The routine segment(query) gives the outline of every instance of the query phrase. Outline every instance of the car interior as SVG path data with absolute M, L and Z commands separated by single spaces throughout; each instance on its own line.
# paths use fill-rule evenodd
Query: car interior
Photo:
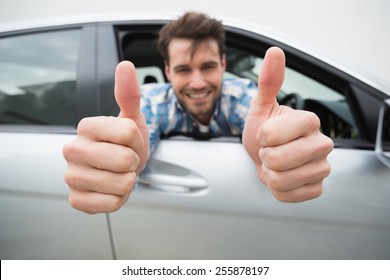
M 310 93 L 289 90 L 287 87 L 281 89 L 277 99 L 279 103 L 293 108 L 311 111 L 317 114 L 321 121 L 321 128 L 323 133 L 333 139 L 359 139 L 359 134 L 352 115 L 346 100 L 341 94 L 337 93 L 330 89 L 326 89 L 327 93 L 332 96 L 327 99 L 323 99 Z M 118 33 L 118 37 L 121 42 L 122 49 L 120 53 L 122 60 L 130 60 L 136 65 L 140 81 L 144 83 L 152 82 L 165 82 L 167 81 L 164 75 L 164 64 L 161 55 L 157 52 L 155 44 L 156 36 L 151 35 L 150 32 L 143 34 L 123 31 Z M 262 57 L 258 54 L 251 53 L 237 47 L 236 44 L 230 46 L 228 39 L 226 51 L 227 61 L 226 78 L 238 77 L 250 79 L 257 84 L 258 75 L 261 65 Z M 299 86 L 305 91 L 316 88 L 305 88 L 304 83 L 309 82 L 313 84 L 315 82 L 312 78 L 299 76 L 305 81 Z M 320 85 L 322 89 L 325 86 Z

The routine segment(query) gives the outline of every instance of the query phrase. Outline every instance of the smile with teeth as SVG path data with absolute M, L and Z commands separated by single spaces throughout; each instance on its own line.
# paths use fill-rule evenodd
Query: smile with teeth
M 194 92 L 186 93 L 186 96 L 190 97 L 192 99 L 200 99 L 206 97 L 210 94 L 211 91 L 204 91 L 200 92 Z

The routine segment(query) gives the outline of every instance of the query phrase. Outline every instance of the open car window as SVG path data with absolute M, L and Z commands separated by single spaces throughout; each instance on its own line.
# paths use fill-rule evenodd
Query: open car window
M 348 103 L 344 95 L 313 79 L 287 66 L 285 74 L 285 80 L 278 96 L 279 103 L 298 109 L 303 109 L 316 113 L 320 118 L 322 126 L 322 132 L 333 139 L 359 139 L 359 134 Z M 231 47 L 227 47 L 227 68 L 226 77 L 242 77 L 250 79 L 254 82 L 257 83 L 259 73 L 263 62 L 263 58 L 251 53 Z
M 298 109 L 311 111 L 317 114 L 321 121 L 323 133 L 335 140 L 354 140 L 359 139 L 359 132 L 352 115 L 351 110 L 346 98 L 343 94 L 304 74 L 287 66 L 286 69 L 285 81 L 278 96 L 279 103 L 285 105 Z M 121 30 L 118 34 L 121 55 L 123 59 L 132 60 L 136 66 L 139 83 L 158 82 L 165 82 L 163 59 L 156 50 L 155 41 L 158 35 L 148 30 L 146 33 Z M 259 72 L 263 62 L 263 54 L 251 51 L 245 47 L 240 48 L 239 44 L 230 45 L 228 40 L 226 49 L 227 67 L 224 77 L 229 78 L 237 77 L 250 79 L 257 84 Z

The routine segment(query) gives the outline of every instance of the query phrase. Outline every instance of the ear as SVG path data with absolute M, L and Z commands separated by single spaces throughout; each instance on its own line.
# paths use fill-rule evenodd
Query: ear
M 171 82 L 170 68 L 168 63 L 166 62 L 168 61 L 165 61 L 165 65 L 164 70 L 166 76 L 169 82 L 170 80 Z
M 224 71 L 225 71 L 227 66 L 226 56 L 227 55 L 223 54 L 221 60 L 221 64 Z

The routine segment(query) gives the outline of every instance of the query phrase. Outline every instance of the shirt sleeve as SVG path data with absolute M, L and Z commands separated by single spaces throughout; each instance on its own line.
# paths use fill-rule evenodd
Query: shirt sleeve
M 149 155 L 154 151 L 160 139 L 160 129 L 157 116 L 153 113 L 151 103 L 149 99 L 142 97 L 141 100 L 141 110 L 145 117 L 146 123 L 148 127 L 149 133 Z
M 231 123 L 240 129 L 242 133 L 244 127 L 247 114 L 249 110 L 251 100 L 252 100 L 257 93 L 258 90 L 256 85 L 251 81 L 246 79 L 242 79 L 237 81 L 240 88 L 240 93 L 234 100 L 231 105 L 230 118 Z

